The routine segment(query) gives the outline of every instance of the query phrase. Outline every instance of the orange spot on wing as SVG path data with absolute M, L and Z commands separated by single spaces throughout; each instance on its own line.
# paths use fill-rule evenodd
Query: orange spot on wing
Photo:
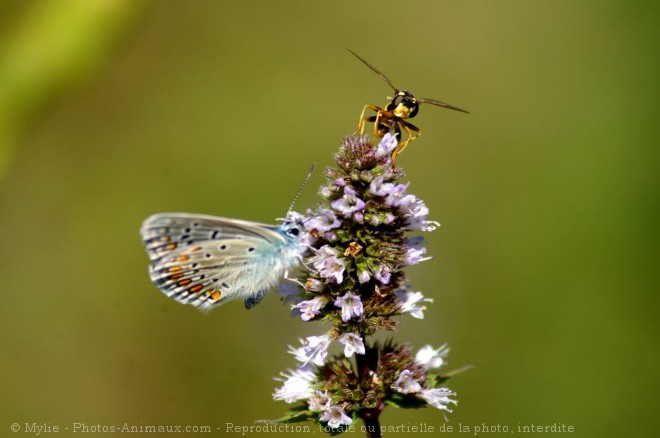
M 177 244 L 175 243 L 171 243 L 167 245 L 166 244 L 166 248 L 170 250 L 174 250 L 177 246 Z
M 179 266 L 173 266 L 169 268 L 169 271 L 172 272 L 180 271 L 181 269 L 181 267 Z
M 190 257 L 186 255 L 182 255 L 178 257 L 178 259 L 180 262 L 184 262 L 188 261 Z
M 180 286 L 185 286 L 191 283 L 192 281 L 191 279 L 187 278 L 188 279 L 184 279 L 178 282 Z
M 183 277 L 185 275 L 182 273 L 177 273 L 172 275 L 171 274 L 171 279 L 176 280 Z
M 203 285 L 199 284 L 193 286 L 188 290 L 192 293 L 197 293 L 199 292 L 203 289 Z
M 222 295 L 220 291 L 219 291 L 216 290 L 211 292 L 211 300 L 216 301 L 220 299 Z
M 201 250 L 201 246 L 196 246 L 192 247 L 189 251 L 190 252 L 195 252 Z

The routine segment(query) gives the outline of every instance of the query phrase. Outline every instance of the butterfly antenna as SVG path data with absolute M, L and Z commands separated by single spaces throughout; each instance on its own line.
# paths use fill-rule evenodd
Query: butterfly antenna
M 291 204 L 288 210 L 288 213 L 292 212 L 294 206 L 306 185 L 313 174 L 314 171 L 317 163 L 313 163 L 308 172 L 308 173 L 293 199 Z

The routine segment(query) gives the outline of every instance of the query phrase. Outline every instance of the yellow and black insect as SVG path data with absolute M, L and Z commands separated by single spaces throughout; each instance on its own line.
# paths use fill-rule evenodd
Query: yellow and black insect
M 385 75 L 364 59 L 348 48 L 350 52 L 377 74 L 395 91 L 395 95 L 384 109 L 372 104 L 366 104 L 363 108 L 358 125 L 358 131 L 364 135 L 365 122 L 374 122 L 374 137 L 382 137 L 389 132 L 398 134 L 399 145 L 392 155 L 393 164 L 397 163 L 396 158 L 406 147 L 408 143 L 421 135 L 421 129 L 405 120 L 417 116 L 420 103 L 426 103 L 466 113 L 470 112 L 431 98 L 416 98 L 410 91 L 396 88 Z M 367 109 L 377 112 L 375 116 L 364 116 Z M 409 135 L 404 142 L 401 138 L 401 129 Z

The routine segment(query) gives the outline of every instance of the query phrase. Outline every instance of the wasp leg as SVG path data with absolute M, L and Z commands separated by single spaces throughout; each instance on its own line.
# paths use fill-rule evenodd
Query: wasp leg
M 421 135 L 421 130 L 414 125 L 403 120 L 398 120 L 398 125 L 408 134 L 408 138 L 404 142 L 400 142 L 399 144 L 392 154 L 393 169 L 396 164 L 396 159 L 398 155 L 402 153 L 410 142 L 414 140 Z M 415 134 L 412 134 L 414 130 Z
M 374 121 L 374 139 L 382 136 L 383 135 L 379 135 L 379 128 L 381 121 L 381 116 L 383 115 L 383 111 L 378 111 Z
M 359 118 L 358 126 L 357 131 L 358 132 L 362 135 L 364 133 L 365 115 L 364 117 L 365 112 L 369 105 L 368 104 L 364 106 Z
M 376 112 L 378 116 L 382 110 L 383 111 L 384 110 L 374 105 L 368 104 L 366 104 L 363 108 L 363 109 L 361 113 L 358 125 L 358 131 L 362 136 L 364 133 L 365 123 L 366 121 L 370 121 L 370 117 L 365 117 L 365 113 L 367 109 L 367 108 L 371 110 Z M 377 122 L 377 117 L 376 120 Z

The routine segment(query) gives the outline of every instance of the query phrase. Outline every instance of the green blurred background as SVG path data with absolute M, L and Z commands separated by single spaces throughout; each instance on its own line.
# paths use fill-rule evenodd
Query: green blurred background
M 652 2 L 582 1 L 389 1 L 282 2 L 12 1 L 0 6 L 0 269 L 4 302 L 0 310 L 1 435 L 8 435 L 10 423 L 115 424 L 251 425 L 255 419 L 279 417 L 289 406 L 272 400 L 273 377 L 294 363 L 285 350 L 300 336 L 322 333 L 326 327 L 294 319 L 273 294 L 249 313 L 237 302 L 207 315 L 166 299 L 148 280 L 146 259 L 138 234 L 141 220 L 158 211 L 190 211 L 268 222 L 283 216 L 311 162 L 329 165 L 342 137 L 354 130 L 363 103 L 385 104 L 390 89 L 344 49 L 350 47 L 385 72 L 398 86 L 469 109 L 471 116 L 426 106 L 414 121 L 425 134 L 400 157 L 414 193 L 423 198 L 443 227 L 426 237 L 434 260 L 409 270 L 412 287 L 436 299 L 422 321 L 405 318 L 395 338 L 417 346 L 451 343 L 450 366 L 475 365 L 475 369 L 449 382 L 460 400 L 449 424 L 500 426 L 567 424 L 583 437 L 651 436 L 657 401 L 658 140 L 659 14 Z M 433 409 L 406 411 L 386 408 L 381 424 L 442 424 L 442 413 Z M 296 205 L 299 210 L 315 205 L 322 178 L 318 171 Z

